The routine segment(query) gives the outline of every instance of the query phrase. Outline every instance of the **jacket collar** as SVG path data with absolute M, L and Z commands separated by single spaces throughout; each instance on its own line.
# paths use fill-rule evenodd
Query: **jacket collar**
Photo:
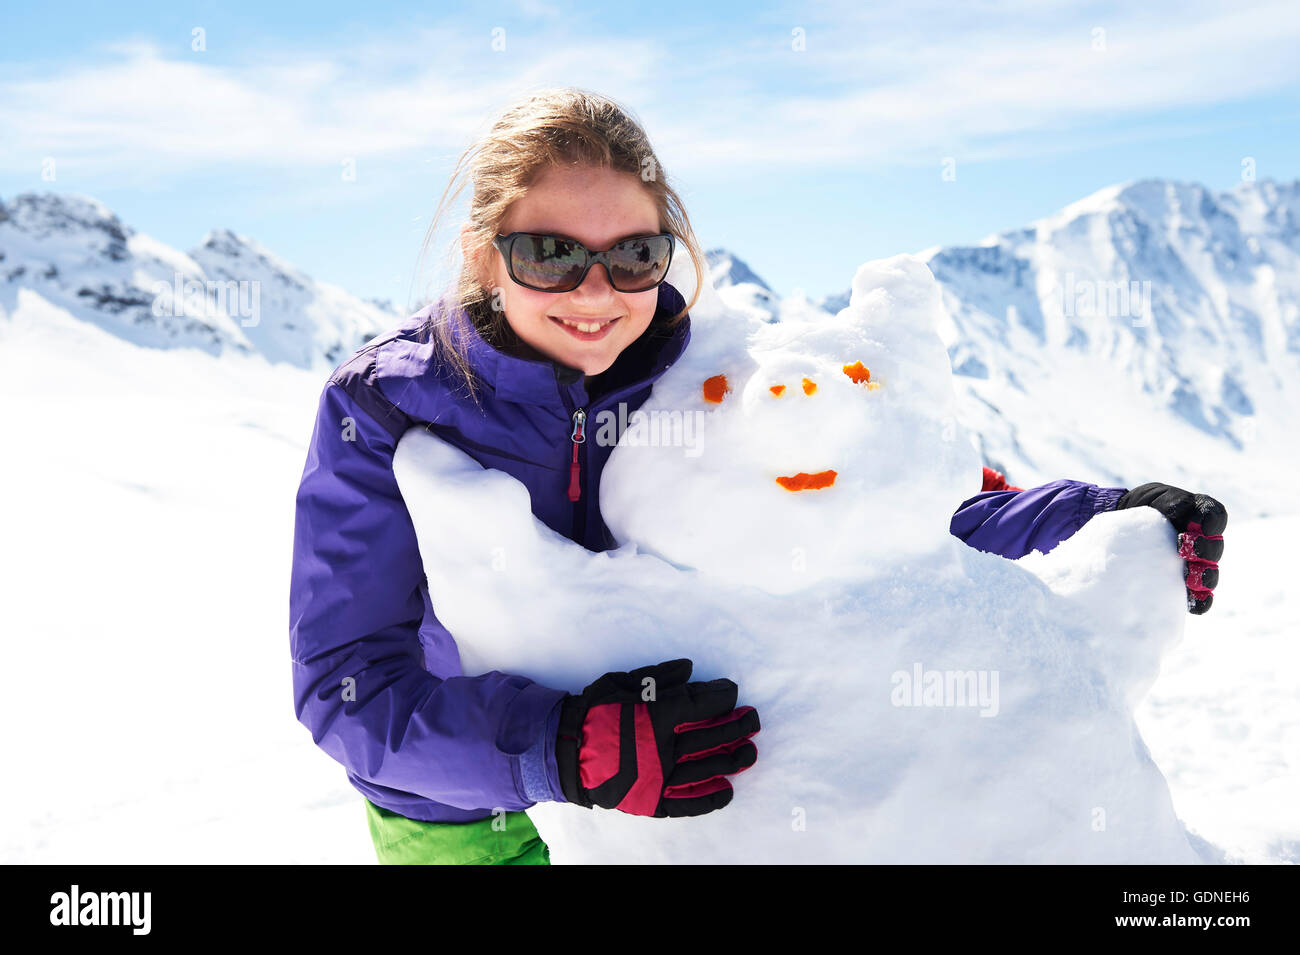
M 576 406 L 587 405 L 586 374 L 557 361 L 529 359 L 508 354 L 487 343 L 463 309 L 458 309 L 454 317 L 471 366 L 500 399 L 518 403 L 553 406 L 560 402 L 562 393 L 567 392 Z M 598 401 L 629 386 L 654 383 L 680 356 L 691 338 L 689 314 L 671 330 L 665 330 L 662 323 L 685 307 L 684 299 L 677 290 L 665 282 L 660 285 L 655 316 L 646 331 L 625 349 L 608 371 L 617 376 L 602 391 Z

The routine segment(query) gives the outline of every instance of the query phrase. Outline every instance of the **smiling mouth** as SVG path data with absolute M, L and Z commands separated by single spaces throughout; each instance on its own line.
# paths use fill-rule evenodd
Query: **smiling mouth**
M 573 319 L 547 316 L 555 323 L 564 330 L 566 334 L 575 339 L 585 342 L 592 342 L 601 341 L 610 334 L 610 330 L 621 318 Z
M 606 326 L 616 322 L 619 318 L 600 318 L 587 320 L 581 319 L 573 319 L 555 316 L 549 316 L 554 320 L 566 326 L 588 333 L 601 331 Z

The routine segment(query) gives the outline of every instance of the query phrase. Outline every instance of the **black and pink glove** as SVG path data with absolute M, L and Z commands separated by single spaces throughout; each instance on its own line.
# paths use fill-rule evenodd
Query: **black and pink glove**
M 1116 503 L 1116 510 L 1136 506 L 1151 506 L 1160 511 L 1173 525 L 1178 533 L 1178 553 L 1183 558 L 1188 611 L 1194 614 L 1202 614 L 1209 610 L 1213 601 L 1213 591 L 1219 580 L 1218 560 L 1222 557 L 1224 544 L 1222 535 L 1227 523 L 1227 512 L 1223 504 L 1208 495 L 1196 494 L 1161 483 L 1148 483 L 1127 491 Z
M 736 707 L 738 687 L 731 679 L 688 683 L 694 665 L 690 659 L 679 659 L 627 672 L 607 672 L 577 695 L 569 694 L 562 700 L 556 754 L 559 777 L 566 800 L 590 808 L 598 806 L 643 816 L 672 817 L 700 815 L 726 806 L 735 793 L 727 778 L 755 764 L 758 749 L 749 739 L 761 730 L 757 712 L 752 706 Z

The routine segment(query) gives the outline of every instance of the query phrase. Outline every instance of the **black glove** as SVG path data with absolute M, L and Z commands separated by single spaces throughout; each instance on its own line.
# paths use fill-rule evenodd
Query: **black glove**
M 736 708 L 738 688 L 730 679 L 688 683 L 694 664 L 688 659 L 679 659 L 627 672 L 608 672 L 584 689 L 580 696 L 569 694 L 562 700 L 556 754 L 559 777 L 566 800 L 590 808 L 598 806 L 643 816 L 668 817 L 700 815 L 726 806 L 735 795 L 726 775 L 738 773 L 756 763 L 757 748 L 749 739 L 761 729 L 756 709 L 748 706 Z
M 1207 495 L 1193 493 L 1161 483 L 1147 483 L 1127 491 L 1118 500 L 1115 510 L 1138 506 L 1151 506 L 1160 511 L 1173 525 L 1178 532 L 1178 553 L 1183 557 L 1188 610 L 1194 614 L 1202 614 L 1209 610 L 1213 601 L 1212 591 L 1219 581 L 1218 561 L 1222 555 L 1224 546 L 1222 537 L 1227 521 L 1227 511 L 1222 503 Z

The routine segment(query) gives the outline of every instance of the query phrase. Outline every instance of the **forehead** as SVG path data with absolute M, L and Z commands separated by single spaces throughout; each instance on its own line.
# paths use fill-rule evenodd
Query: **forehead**
M 503 234 L 520 231 L 563 234 L 594 248 L 603 248 L 628 235 L 660 232 L 660 227 L 656 205 L 652 195 L 636 175 L 588 166 L 549 167 L 532 184 L 525 195 L 511 206 L 499 230 Z

